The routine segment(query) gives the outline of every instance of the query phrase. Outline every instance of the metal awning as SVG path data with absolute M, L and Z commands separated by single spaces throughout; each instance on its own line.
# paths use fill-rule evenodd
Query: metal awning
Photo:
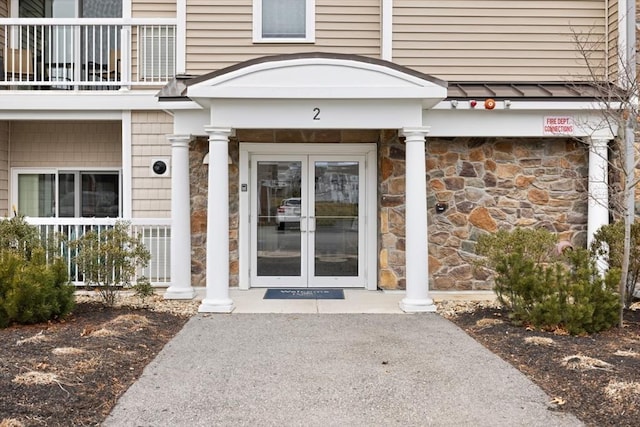
M 502 99 L 512 99 L 525 98 L 531 100 L 574 100 L 578 99 L 587 100 L 601 100 L 607 98 L 623 99 L 624 91 L 613 84 L 584 82 L 470 82 L 466 81 L 454 82 L 449 81 L 447 92 L 447 99 L 483 99 L 487 98 Z

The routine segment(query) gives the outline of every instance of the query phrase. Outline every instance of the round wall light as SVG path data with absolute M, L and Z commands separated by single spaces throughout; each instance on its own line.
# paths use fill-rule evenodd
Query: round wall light
M 165 158 L 157 158 L 151 160 L 151 175 L 154 176 L 164 177 L 169 176 L 170 166 L 169 159 Z

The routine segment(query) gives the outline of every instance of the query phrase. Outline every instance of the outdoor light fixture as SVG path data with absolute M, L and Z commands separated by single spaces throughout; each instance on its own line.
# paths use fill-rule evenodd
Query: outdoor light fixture
M 438 202 L 440 203 L 436 203 L 435 207 L 436 213 L 443 213 L 448 207 L 449 206 L 445 203 Z
M 168 158 L 157 158 L 151 160 L 151 172 L 152 176 L 167 177 L 170 171 L 169 164 L 170 162 Z

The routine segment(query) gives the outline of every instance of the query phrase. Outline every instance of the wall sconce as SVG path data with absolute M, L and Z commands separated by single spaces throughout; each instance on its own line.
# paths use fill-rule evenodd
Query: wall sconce
M 204 156 L 202 164 L 204 164 L 208 165 L 209 163 L 209 153 L 208 153 Z M 229 154 L 228 160 L 228 164 L 232 164 L 232 159 L 230 155 Z
M 170 158 L 155 158 L 151 160 L 150 170 L 151 172 L 151 176 L 166 177 L 170 176 Z

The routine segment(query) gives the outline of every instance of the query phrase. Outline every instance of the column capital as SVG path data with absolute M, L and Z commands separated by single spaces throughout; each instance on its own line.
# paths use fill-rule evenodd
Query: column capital
M 211 126 L 205 126 L 204 129 L 207 134 L 208 134 L 210 139 L 212 139 L 212 137 L 227 138 L 227 139 L 231 136 L 233 132 L 232 128 L 225 127 Z
M 188 146 L 191 141 L 193 140 L 193 136 L 189 134 L 171 134 L 173 135 L 168 135 L 166 136 L 167 140 L 171 143 L 172 147 Z
M 593 135 L 588 138 L 588 143 L 593 146 L 606 146 L 608 145 L 610 141 L 614 139 L 613 136 L 609 135 Z
M 409 139 L 420 138 L 425 138 L 430 131 L 431 127 L 429 126 L 425 126 L 421 127 L 408 127 L 400 129 L 399 135 Z

